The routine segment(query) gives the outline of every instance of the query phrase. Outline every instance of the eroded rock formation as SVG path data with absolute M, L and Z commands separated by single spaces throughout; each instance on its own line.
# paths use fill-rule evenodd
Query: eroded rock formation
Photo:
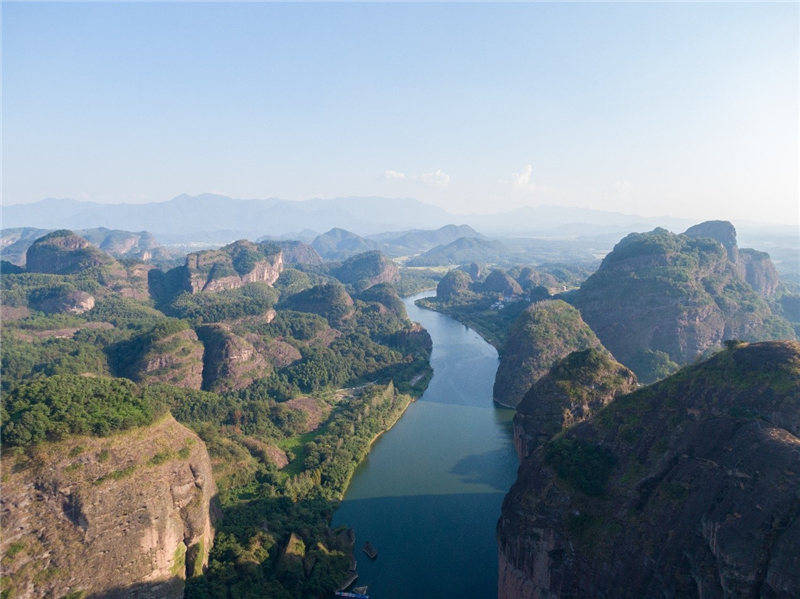
M 141 599 L 181 598 L 185 578 L 203 573 L 214 536 L 213 522 L 215 489 L 207 448 L 194 433 L 167 416 L 155 424 L 105 438 L 78 437 L 38 447 L 32 457 L 5 455 L 2 465 L 3 489 L 0 505 L 3 533 L 0 543 L 4 573 L 14 598 L 81 596 L 92 597 L 135 597 Z

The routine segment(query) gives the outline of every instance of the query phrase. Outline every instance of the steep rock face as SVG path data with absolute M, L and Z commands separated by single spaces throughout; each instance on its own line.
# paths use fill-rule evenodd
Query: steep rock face
M 185 267 L 189 281 L 189 285 L 193 293 L 201 291 L 218 291 L 237 288 L 251 282 L 261 282 L 271 285 L 276 281 L 283 268 L 283 254 L 268 245 L 258 245 L 242 240 L 220 249 L 191 254 L 187 256 Z
M 649 382 L 661 378 L 677 365 L 688 363 L 716 347 L 725 339 L 736 338 L 745 340 L 794 339 L 794 333 L 786 321 L 772 313 L 768 305 L 739 274 L 739 263 L 729 258 L 735 246 L 725 246 L 709 236 L 704 224 L 688 230 L 704 236 L 675 235 L 663 229 L 656 229 L 648 233 L 627 235 L 604 259 L 598 271 L 588 278 L 570 300 L 581 312 L 584 319 L 616 358 L 634 370 L 642 381 Z M 730 232 L 731 227 L 713 224 L 711 233 Z M 735 231 L 732 239 L 729 234 L 717 234 L 728 244 L 735 242 Z
M 706 221 L 688 228 L 684 233 L 687 237 L 698 239 L 713 239 L 717 241 L 725 248 L 729 258 L 732 262 L 736 262 L 738 254 L 737 237 L 735 228 L 730 222 L 726 221 L 715 220 L 713 221 Z
M 481 287 L 483 291 L 501 294 L 505 296 L 514 296 L 522 294 L 522 289 L 518 282 L 505 272 L 499 269 L 493 269 L 486 278 Z
M 203 388 L 207 390 L 224 391 L 246 388 L 254 379 L 267 376 L 271 370 L 270 366 L 248 341 L 232 333 L 226 324 L 200 327 L 197 332 L 204 345 L 203 364 Z
M 800 344 L 793 342 L 768 342 L 738 345 L 647 388 L 619 397 L 586 421 L 571 428 L 538 449 L 519 466 L 518 479 L 505 499 L 498 527 L 500 558 L 499 598 L 519 599 L 549 597 L 792 597 L 800 593 Z
M 208 250 L 187 255 L 185 264 L 160 275 L 151 280 L 151 291 L 163 300 L 184 291 L 195 293 L 202 291 L 218 291 L 238 288 L 252 282 L 261 282 L 271 285 L 276 281 L 283 269 L 283 254 L 278 247 L 268 242 L 256 244 L 246 240 L 240 240 L 217 250 Z
M 14 597 L 25 598 L 77 596 L 134 597 L 142 599 L 181 598 L 186 577 L 200 574 L 206 565 L 214 534 L 212 518 L 215 490 L 207 448 L 195 434 L 167 415 L 160 422 L 106 438 L 75 437 L 43 449 L 30 460 L 3 459 L 3 490 L 0 506 L 4 534 L 0 540 L 4 569 Z
M 26 255 L 26 269 L 31 272 L 58 274 L 75 274 L 90 268 L 105 266 L 119 266 L 114 259 L 93 246 L 86 240 L 67 230 L 59 230 L 48 234 L 36 240 L 28 249 Z
M 454 298 L 469 291 L 473 281 L 472 277 L 465 271 L 458 269 L 454 269 L 447 272 L 447 274 L 441 279 L 437 285 L 437 297 L 446 301 Z
M 124 375 L 137 382 L 148 383 L 166 383 L 192 389 L 201 389 L 203 380 L 203 357 L 204 347 L 193 330 L 185 329 L 162 336 L 145 335 L 137 344 L 130 363 L 125 365 Z
M 769 254 L 752 249 L 747 248 L 739 249 L 739 257 L 737 265 L 737 269 L 741 277 L 757 292 L 764 297 L 773 297 L 780 286 L 780 279 L 776 269 L 770 258 Z
M 332 274 L 343 283 L 351 287 L 357 292 L 362 291 L 380 283 L 396 283 L 399 279 L 399 269 L 393 261 L 378 251 L 369 251 L 351 257 L 344 261 L 340 267 L 334 270 Z
M 603 349 L 597 337 L 581 318 L 577 310 L 562 300 L 545 300 L 533 304 L 524 310 L 513 324 L 502 352 L 494 384 L 494 400 L 503 406 L 516 407 L 536 380 L 545 374 L 555 362 L 574 351 L 592 348 Z
M 631 392 L 636 388 L 637 380 L 632 371 L 617 362 L 606 353 L 595 349 L 588 349 L 570 354 L 555 364 L 547 374 L 534 383 L 518 406 L 513 422 L 514 444 L 520 459 L 527 457 L 530 453 L 560 431 L 585 420 L 598 410 L 612 401 L 616 396 Z
M 354 303 L 352 298 L 341 284 L 323 284 L 307 289 L 288 298 L 287 303 L 288 307 L 298 311 L 315 313 L 326 318 L 333 326 L 351 317 L 354 312 Z

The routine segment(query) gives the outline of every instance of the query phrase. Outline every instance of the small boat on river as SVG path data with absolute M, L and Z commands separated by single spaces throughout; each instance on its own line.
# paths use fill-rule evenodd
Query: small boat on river
M 364 544 L 363 549 L 364 553 L 371 559 L 376 559 L 378 554 L 374 546 L 368 541 Z

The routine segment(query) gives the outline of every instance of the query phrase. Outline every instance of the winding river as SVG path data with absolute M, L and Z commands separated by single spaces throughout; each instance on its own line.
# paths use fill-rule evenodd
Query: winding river
M 435 373 L 424 395 L 410 407 L 397 424 L 376 441 L 369 455 L 359 467 L 343 501 L 333 517 L 333 525 L 346 524 L 355 529 L 359 579 L 356 585 L 368 585 L 372 599 L 469 597 L 484 598 L 496 596 L 497 562 L 495 528 L 503 498 L 515 479 L 517 463 L 511 436 L 512 410 L 499 408 L 492 403 L 492 385 L 498 362 L 497 351 L 472 330 L 445 315 L 415 306 L 415 300 L 432 294 L 427 292 L 403 300 L 410 318 L 424 325 L 434 341 L 431 362 Z M 360 549 L 368 539 L 380 553 L 375 561 L 369 559 Z

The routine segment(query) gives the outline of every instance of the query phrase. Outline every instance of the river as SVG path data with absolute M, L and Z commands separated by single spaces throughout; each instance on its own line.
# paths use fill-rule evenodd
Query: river
M 498 363 L 497 351 L 473 330 L 445 315 L 415 306 L 415 300 L 432 294 L 427 292 L 403 300 L 410 318 L 426 327 L 433 341 L 431 361 L 434 374 L 424 395 L 409 407 L 398 423 L 375 442 L 367 458 L 359 465 L 343 501 L 333 517 L 334 526 L 345 524 L 355 529 L 359 579 L 356 585 L 368 585 L 372 599 L 469 597 L 486 598 L 496 596 L 497 576 L 497 555 L 495 529 L 503 498 L 515 479 L 517 464 L 511 433 L 513 410 L 496 407 L 492 401 L 492 386 Z M 380 553 L 375 561 L 369 559 L 360 549 L 368 539 Z

